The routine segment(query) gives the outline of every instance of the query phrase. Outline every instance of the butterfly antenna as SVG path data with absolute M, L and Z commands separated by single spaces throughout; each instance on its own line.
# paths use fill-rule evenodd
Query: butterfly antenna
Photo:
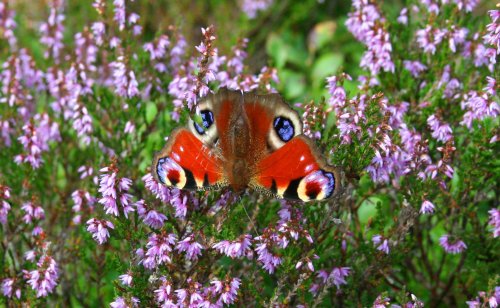
M 246 208 L 245 202 L 244 204 L 243 202 L 243 207 L 246 215 L 247 217 L 248 218 L 253 230 L 257 236 L 261 236 L 260 235 L 256 228 L 255 229 L 255 225 Z M 240 195 L 240 200 L 242 199 Z

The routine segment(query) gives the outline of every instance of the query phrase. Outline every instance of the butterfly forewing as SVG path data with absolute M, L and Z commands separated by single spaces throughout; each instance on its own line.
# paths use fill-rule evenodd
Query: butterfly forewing
M 201 189 L 213 186 L 220 186 L 225 184 L 224 176 L 222 168 L 222 162 L 220 158 L 196 136 L 190 131 L 184 128 L 181 128 L 174 131 L 170 137 L 164 149 L 155 155 L 152 166 L 154 177 L 163 184 L 181 189 Z
M 334 168 L 327 165 L 316 152 L 315 148 L 311 141 L 306 137 L 302 135 L 292 139 L 283 146 L 262 159 L 257 165 L 257 172 L 252 184 L 257 187 L 265 188 L 280 197 L 285 198 L 305 201 L 322 200 L 329 198 L 333 195 L 338 185 L 338 173 Z

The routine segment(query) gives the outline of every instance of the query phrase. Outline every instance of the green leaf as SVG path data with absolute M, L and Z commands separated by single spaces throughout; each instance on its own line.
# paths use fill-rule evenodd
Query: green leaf
M 335 74 L 343 63 L 343 58 L 342 54 L 336 53 L 328 53 L 323 55 L 316 60 L 313 65 L 311 76 L 314 84 L 319 86 L 323 83 L 326 77 L 330 76 Z
M 158 110 L 155 103 L 151 102 L 148 102 L 146 105 L 146 122 L 149 124 L 154 120 L 158 112 Z
M 337 28 L 337 24 L 334 20 L 329 20 L 316 24 L 312 31 L 309 33 L 308 42 L 308 48 L 311 54 L 320 49 L 327 44 L 332 41 L 335 32 Z
M 282 73 L 280 75 L 280 79 L 282 80 L 282 84 L 286 85 L 284 91 L 286 97 L 291 98 L 296 98 L 300 96 L 304 92 L 306 87 L 306 83 L 304 75 L 288 70 L 282 70 Z
M 289 52 L 287 51 L 287 47 L 281 36 L 275 33 L 271 33 L 267 41 L 266 48 L 267 53 L 274 60 L 274 65 L 278 68 L 283 68 L 287 60 L 287 56 Z

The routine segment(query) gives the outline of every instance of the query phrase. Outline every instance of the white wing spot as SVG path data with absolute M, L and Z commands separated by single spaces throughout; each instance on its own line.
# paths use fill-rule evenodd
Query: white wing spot
M 307 172 L 311 171 L 314 167 L 314 165 L 312 164 L 310 164 L 305 167 L 305 171 Z
M 304 161 L 305 160 L 305 156 L 303 155 L 300 157 L 300 161 Z
M 183 146 L 180 146 L 179 148 L 181 152 L 184 152 L 184 150 Z
M 172 152 L 171 155 L 172 156 L 174 160 L 179 161 L 180 161 L 180 157 L 176 152 Z

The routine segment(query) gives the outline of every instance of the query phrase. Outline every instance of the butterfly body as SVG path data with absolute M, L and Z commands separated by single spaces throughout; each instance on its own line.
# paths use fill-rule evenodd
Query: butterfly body
M 313 142 L 302 134 L 302 124 L 297 113 L 290 108 L 278 94 L 259 95 L 252 93 L 244 93 L 222 89 L 219 93 L 210 95 L 199 104 L 200 113 L 202 120 L 200 125 L 190 119 L 187 128 L 175 129 L 163 150 L 156 154 L 153 163 L 153 174 L 161 183 L 183 189 L 204 189 L 212 187 L 230 186 L 235 192 L 241 192 L 248 187 L 269 192 L 281 198 L 296 199 L 304 201 L 325 199 L 332 196 L 337 186 L 338 175 L 335 169 L 327 165 L 318 153 Z

